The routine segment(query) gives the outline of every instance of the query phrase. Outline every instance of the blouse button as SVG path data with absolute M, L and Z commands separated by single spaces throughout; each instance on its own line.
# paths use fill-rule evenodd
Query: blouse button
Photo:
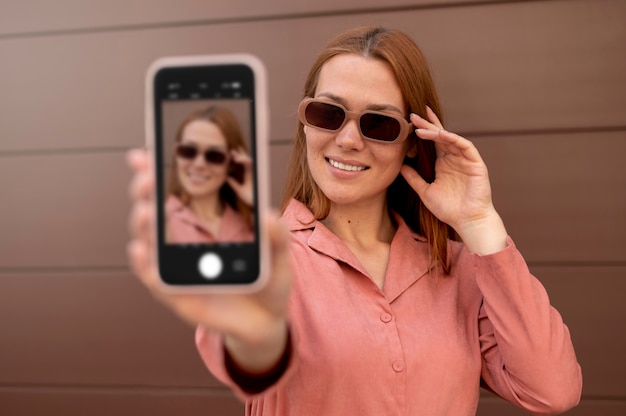
M 404 362 L 401 360 L 395 360 L 394 362 L 393 360 L 392 366 L 393 370 L 397 372 L 400 372 L 404 370 Z
M 386 313 L 382 313 L 380 316 L 381 321 L 385 323 L 389 323 L 392 319 L 392 315 L 388 313 L 384 312 Z

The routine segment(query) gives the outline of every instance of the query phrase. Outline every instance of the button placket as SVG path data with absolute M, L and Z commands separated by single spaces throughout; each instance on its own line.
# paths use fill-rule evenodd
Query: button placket
M 392 367 L 394 371 L 398 372 L 402 372 L 404 370 L 405 364 L 404 366 L 404 361 L 400 360 L 394 360 L 392 363 Z
M 390 314 L 386 312 L 382 312 L 380 316 L 380 320 L 384 323 L 390 323 L 393 318 L 394 317 Z

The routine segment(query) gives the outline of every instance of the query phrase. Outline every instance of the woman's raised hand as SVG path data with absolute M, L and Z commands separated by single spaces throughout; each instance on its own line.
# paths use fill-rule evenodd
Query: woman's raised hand
M 254 206 L 253 187 L 253 171 L 252 160 L 245 150 L 240 148 L 230 150 L 230 154 L 233 162 L 243 166 L 243 181 L 239 182 L 232 176 L 228 176 L 227 181 L 229 185 L 235 192 L 239 198 L 249 206 Z
M 275 213 L 263 219 L 263 226 L 270 244 L 271 259 L 270 274 L 264 287 L 257 292 L 248 294 L 222 293 L 173 293 L 163 290 L 157 270 L 154 222 L 155 215 L 154 172 L 150 158 L 145 150 L 133 150 L 128 153 L 127 160 L 134 173 L 130 188 L 133 203 L 129 223 L 131 238 L 127 249 L 131 268 L 157 299 L 169 307 L 185 321 L 224 334 L 226 343 L 234 359 L 244 368 L 261 371 L 273 364 L 272 360 L 282 353 L 286 341 L 287 327 L 286 323 L 287 307 L 292 279 L 288 245 L 290 235 Z
M 437 154 L 435 169 L 435 180 L 429 184 L 413 169 L 407 165 L 403 166 L 401 172 L 409 184 L 418 194 L 425 205 L 439 220 L 452 226 L 472 252 L 483 254 L 490 254 L 505 247 L 507 234 L 503 224 L 492 203 L 491 191 L 487 168 L 475 146 L 468 140 L 456 134 L 446 131 L 433 111 L 427 107 L 428 121 L 415 114 L 411 114 L 411 120 L 416 128 L 416 133 L 421 139 L 434 141 Z

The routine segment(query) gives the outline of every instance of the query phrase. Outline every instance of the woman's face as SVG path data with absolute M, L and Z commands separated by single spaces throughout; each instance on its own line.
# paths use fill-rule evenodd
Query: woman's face
M 185 158 L 178 155 L 176 159 L 178 179 L 185 190 L 192 198 L 201 198 L 217 193 L 226 181 L 229 161 L 227 141 L 217 124 L 204 120 L 196 120 L 191 122 L 184 128 L 180 145 L 196 147 L 197 155 L 192 159 Z M 222 164 L 206 162 L 204 155 L 207 150 L 216 150 L 227 156 Z
M 356 120 L 350 120 L 338 131 L 332 132 L 324 131 L 308 126 L 303 127 L 306 137 L 308 166 L 315 181 L 325 195 L 335 204 L 370 204 L 386 200 L 386 189 L 398 175 L 410 142 L 406 139 L 398 143 L 381 143 L 362 138 Z M 407 117 L 403 110 L 404 102 L 400 89 L 390 67 L 383 61 L 352 54 L 344 54 L 333 57 L 322 66 L 314 97 L 321 98 L 343 105 L 347 110 L 357 112 L 369 109 Z

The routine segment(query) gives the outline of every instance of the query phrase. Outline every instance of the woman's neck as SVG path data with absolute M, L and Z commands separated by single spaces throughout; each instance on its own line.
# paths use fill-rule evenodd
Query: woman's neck
M 343 205 L 331 204 L 330 214 L 323 222 L 350 250 L 375 284 L 383 291 L 389 258 L 391 242 L 395 234 L 395 228 L 388 212 L 386 201 L 378 203 L 372 203 Z
M 188 206 L 201 218 L 206 221 L 210 221 L 221 218 L 224 208 L 224 206 L 218 194 L 215 194 L 207 196 L 192 198 Z
M 371 203 L 340 205 L 331 202 L 331 208 L 328 217 L 321 222 L 343 241 L 348 244 L 355 243 L 365 247 L 382 242 L 387 243 L 391 242 L 395 233 L 395 228 L 388 212 L 386 201 L 380 203 L 369 204 Z

